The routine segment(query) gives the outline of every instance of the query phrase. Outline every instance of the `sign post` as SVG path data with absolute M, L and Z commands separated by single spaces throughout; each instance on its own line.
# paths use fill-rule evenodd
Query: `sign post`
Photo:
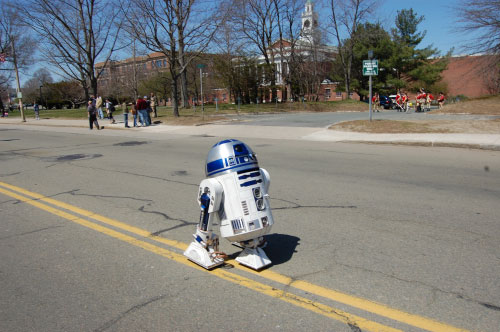
M 203 68 L 207 67 L 206 66 L 205 64 L 198 64 L 197 66 L 200 70 L 200 92 L 201 96 L 202 114 L 202 120 L 204 120 L 204 105 L 203 88 Z
M 365 76 L 369 76 L 369 117 L 370 123 L 372 120 L 372 76 L 377 75 L 378 75 L 378 60 L 372 60 L 371 58 L 373 55 L 373 51 L 369 51 L 368 54 L 370 60 L 363 60 L 363 75 Z

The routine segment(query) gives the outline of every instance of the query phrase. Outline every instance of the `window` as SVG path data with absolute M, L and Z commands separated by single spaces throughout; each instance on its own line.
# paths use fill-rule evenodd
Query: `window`
M 338 98 L 342 98 L 342 92 L 338 91 L 336 93 L 336 97 Z
M 326 100 L 330 99 L 331 95 L 331 90 L 330 88 L 326 88 L 325 91 L 325 99 L 328 99 Z

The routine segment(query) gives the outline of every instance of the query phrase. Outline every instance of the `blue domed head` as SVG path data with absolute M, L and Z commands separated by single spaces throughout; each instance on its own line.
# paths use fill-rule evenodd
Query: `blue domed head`
M 212 177 L 227 173 L 243 171 L 259 168 L 257 158 L 249 146 L 239 140 L 233 139 L 221 141 L 215 144 L 208 153 L 205 171 L 207 177 Z

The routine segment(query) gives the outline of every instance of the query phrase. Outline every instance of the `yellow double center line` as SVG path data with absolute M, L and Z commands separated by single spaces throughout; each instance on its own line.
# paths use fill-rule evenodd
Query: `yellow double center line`
M 58 207 L 142 237 L 150 239 L 184 251 L 188 247 L 185 243 L 156 236 L 145 230 L 91 212 L 6 183 L 0 181 L 0 193 L 26 203 L 63 218 L 146 250 L 183 264 L 261 293 L 281 300 L 347 324 L 354 325 L 363 330 L 374 331 L 401 331 L 346 312 L 273 287 L 222 269 L 216 269 L 208 271 L 190 262 L 182 255 L 103 226 L 72 214 L 42 203 L 42 201 Z M 316 285 L 300 280 L 293 280 L 289 277 L 267 270 L 257 272 L 241 266 L 233 261 L 227 261 L 237 268 L 266 279 L 341 303 L 403 323 L 429 331 L 467 331 L 431 319 L 397 310 L 381 304 Z

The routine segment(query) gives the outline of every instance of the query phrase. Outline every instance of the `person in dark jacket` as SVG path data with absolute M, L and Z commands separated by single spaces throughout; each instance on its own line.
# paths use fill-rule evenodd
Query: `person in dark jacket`
M 89 129 L 92 130 L 93 128 L 94 123 L 96 127 L 99 131 L 101 128 L 97 120 L 97 109 L 96 107 L 90 99 L 88 102 L 88 107 L 87 109 L 88 113 L 89 125 Z

